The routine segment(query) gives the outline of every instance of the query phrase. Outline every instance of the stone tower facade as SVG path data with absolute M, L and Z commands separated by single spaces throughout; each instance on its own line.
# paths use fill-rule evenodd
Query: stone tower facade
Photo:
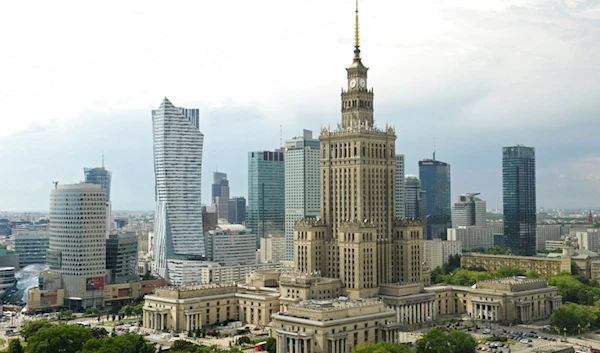
M 367 67 L 362 63 L 358 39 L 358 20 L 357 16 L 355 46 L 352 64 L 347 69 L 347 87 L 341 90 L 341 108 L 342 122 L 334 129 L 322 128 L 320 136 L 321 219 L 317 221 L 307 219 L 297 223 L 294 232 L 295 270 L 305 272 L 316 272 L 328 277 L 341 278 L 349 297 L 369 297 L 377 295 L 380 285 L 410 281 L 420 281 L 420 266 L 422 244 L 422 229 L 414 223 L 408 232 L 404 229 L 409 225 L 395 221 L 395 182 L 396 162 L 395 143 L 396 139 L 395 128 L 386 125 L 383 129 L 374 126 L 373 109 L 373 90 L 367 87 Z M 421 238 L 421 243 L 412 243 Z

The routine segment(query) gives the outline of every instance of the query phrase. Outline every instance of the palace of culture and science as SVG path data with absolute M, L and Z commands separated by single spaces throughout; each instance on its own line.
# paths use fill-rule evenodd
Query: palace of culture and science
M 356 15 L 354 53 L 352 63 L 347 69 L 347 86 L 341 93 L 341 123 L 334 129 L 322 128 L 320 136 L 321 219 L 304 219 L 296 223 L 294 234 L 294 270 L 289 272 L 265 270 L 252 273 L 243 284 L 216 284 L 161 288 L 145 298 L 143 326 L 158 330 L 191 331 L 207 325 L 236 320 L 268 328 L 272 337 L 277 339 L 277 353 L 348 353 L 361 342 L 399 341 L 401 332 L 428 324 L 442 316 L 468 316 L 474 319 L 498 322 L 525 321 L 548 317 L 553 309 L 563 303 L 555 288 L 538 279 L 508 279 L 478 283 L 475 287 L 443 286 L 425 287 L 429 278 L 428 270 L 423 265 L 423 230 L 419 220 L 395 219 L 395 128 L 388 126 L 377 128 L 374 123 L 373 90 L 368 88 L 368 68 L 362 63 L 359 39 L 357 7 Z M 533 296 L 536 300 L 521 301 Z

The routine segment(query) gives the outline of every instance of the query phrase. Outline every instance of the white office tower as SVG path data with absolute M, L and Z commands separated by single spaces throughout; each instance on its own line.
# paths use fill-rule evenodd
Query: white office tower
M 405 187 L 405 155 L 401 154 L 396 155 L 395 186 L 395 218 L 404 218 L 406 214 L 405 207 L 406 203 L 405 198 L 406 198 Z
M 459 196 L 459 201 L 453 204 L 452 209 L 452 227 L 457 228 L 461 226 L 486 226 L 486 202 L 476 197 L 480 193 L 468 193 Z
M 293 241 L 294 227 L 296 222 L 304 218 L 319 217 L 320 211 L 320 181 L 319 177 L 320 169 L 320 144 L 318 139 L 313 139 L 311 130 L 303 130 L 303 136 L 299 137 L 295 137 L 290 140 L 286 141 L 284 160 L 285 176 L 285 235 L 286 247 L 285 254 L 286 260 L 293 260 L 294 256 L 293 251 Z
M 106 190 L 99 185 L 82 183 L 67 185 L 57 185 L 50 195 L 49 236 L 49 248 L 47 254 L 47 262 L 51 271 L 61 276 L 65 293 L 65 306 L 75 310 L 90 307 L 102 307 L 104 303 L 104 282 L 106 271 L 106 219 L 107 215 L 106 200 Z
M 153 255 L 155 263 L 154 267 L 157 274 L 165 279 L 169 283 L 167 260 L 174 258 L 197 258 L 205 255 L 205 249 L 202 222 L 201 199 L 201 178 L 203 143 L 204 136 L 199 130 L 199 109 L 186 109 L 176 107 L 165 97 L 159 108 L 152 111 L 154 152 L 155 192 L 156 206 L 155 210 Z

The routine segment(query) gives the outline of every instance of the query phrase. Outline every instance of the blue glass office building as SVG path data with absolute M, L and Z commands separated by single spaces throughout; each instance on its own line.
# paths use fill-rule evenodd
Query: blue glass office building
M 249 152 L 248 157 L 248 203 L 246 211 L 246 227 L 254 232 L 257 236 L 257 247 L 261 238 L 265 238 L 270 234 L 284 234 L 285 226 L 285 182 L 284 153 L 282 149 L 275 151 L 263 151 Z
M 451 173 L 450 164 L 433 159 L 425 159 L 419 162 L 419 178 L 421 181 L 421 189 L 426 192 L 427 224 L 426 239 L 446 239 L 447 228 L 451 227 Z
M 536 189 L 535 166 L 535 148 L 517 145 L 503 148 L 503 202 L 504 224 L 504 234 L 507 246 L 513 255 L 530 256 L 536 255 Z

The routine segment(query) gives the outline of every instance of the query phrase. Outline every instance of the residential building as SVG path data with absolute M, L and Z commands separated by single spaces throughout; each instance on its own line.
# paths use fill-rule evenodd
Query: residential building
M 177 108 L 165 97 L 158 109 L 152 111 L 154 150 L 155 195 L 156 203 L 154 226 L 154 258 L 157 274 L 163 278 L 169 283 L 169 277 L 167 271 L 167 260 L 171 258 L 180 258 L 204 256 L 205 252 L 201 204 L 201 184 L 202 156 L 204 137 L 199 128 L 199 109 Z
M 14 240 L 13 247 L 15 252 L 19 258 L 19 262 L 18 269 L 33 264 L 46 264 L 46 254 L 49 247 L 49 229 L 48 224 L 41 224 L 39 225 L 32 225 L 20 226 L 13 229 L 13 236 Z
M 283 148 L 275 151 L 256 151 L 248 153 L 248 203 L 246 211 L 246 227 L 258 235 L 255 251 L 259 246 L 259 239 L 273 233 L 283 234 L 285 230 L 285 186 L 284 153 Z
M 138 262 L 138 237 L 134 232 L 128 233 L 116 233 L 110 234 L 108 239 L 106 239 L 106 262 L 107 276 L 110 284 L 125 283 L 138 280 L 137 268 Z
M 397 154 L 396 157 L 395 185 L 396 198 L 395 203 L 395 218 L 402 218 L 406 217 L 406 201 L 405 178 L 405 156 L 402 154 Z
M 228 265 L 224 266 L 214 262 L 206 261 L 184 260 L 169 260 L 168 264 L 170 272 L 173 273 L 172 280 L 174 286 L 198 284 L 207 284 L 214 283 L 218 284 L 229 283 L 242 283 L 247 276 L 256 271 L 263 270 L 282 270 L 286 268 L 280 263 L 260 263 L 237 265 Z
M 13 267 L 0 267 L 0 295 L 12 287 L 16 284 L 15 273 L 15 268 Z
M 244 224 L 246 215 L 246 197 L 232 197 L 229 199 L 228 222 L 231 224 Z
M 498 234 L 493 227 L 489 226 L 482 227 L 472 226 L 467 227 L 451 228 L 447 229 L 447 237 L 448 241 L 459 241 L 464 249 L 482 249 L 486 250 L 494 247 L 494 235 Z
M 580 250 L 581 249 L 589 250 L 595 252 L 599 252 L 600 238 L 600 229 L 596 228 L 591 228 L 584 230 L 573 230 L 571 234 L 574 234 L 578 242 Z
M 486 226 L 486 202 L 475 196 L 479 195 L 479 193 L 467 193 L 459 196 L 458 202 L 454 203 L 452 209 L 452 227 L 456 228 L 462 226 Z
M 84 182 L 87 183 L 100 185 L 106 191 L 107 225 L 107 237 L 109 231 L 113 228 L 112 205 L 110 197 L 112 174 L 113 173 L 105 169 L 104 164 L 104 156 L 102 156 L 102 166 L 94 168 L 84 168 Z
M 226 173 L 215 172 L 213 173 L 212 196 L 212 202 L 216 207 L 217 215 L 218 219 L 229 220 L 229 195 L 230 193 L 229 184 Z
M 89 307 L 104 307 L 104 291 L 106 268 L 106 190 L 97 184 L 72 184 L 56 185 L 50 194 L 49 233 L 49 248 L 47 254 L 47 260 L 50 270 L 50 276 L 58 276 L 65 291 L 64 298 L 65 306 L 73 310 L 79 310 Z M 40 281 L 49 285 L 49 281 L 40 276 Z
M 286 260 L 286 238 L 278 234 L 269 234 L 267 238 L 260 238 L 260 262 L 264 263 L 267 262 L 280 262 Z
M 535 165 L 535 148 L 518 145 L 503 148 L 503 202 L 504 224 L 504 234 L 508 243 L 508 247 L 514 255 L 532 256 L 536 254 L 536 188 Z
M 285 252 L 286 260 L 293 260 L 293 241 L 294 227 L 296 222 L 304 218 L 315 218 L 319 217 L 320 211 L 320 179 L 319 175 L 320 159 L 320 145 L 318 140 L 313 138 L 312 131 L 307 130 L 303 130 L 303 135 L 291 139 L 285 142 L 285 148 L 285 239 L 286 243 Z
M 462 254 L 462 243 L 459 241 L 443 241 L 440 239 L 436 239 L 432 240 L 427 240 L 423 242 L 424 247 L 424 261 L 427 267 L 431 269 L 434 269 L 448 263 L 450 256 L 458 255 Z
M 449 164 L 435 159 L 435 152 L 433 159 L 426 159 L 419 161 L 419 177 L 422 189 L 426 192 L 427 206 L 427 226 L 425 239 L 429 240 L 437 238 L 446 239 L 446 229 L 452 227 L 451 198 L 451 170 Z
M 256 263 L 256 233 L 249 229 L 246 229 L 243 225 L 229 224 L 218 224 L 214 230 L 209 230 L 206 235 L 206 257 L 213 262 L 223 265 L 228 265 L 251 264 Z
M 549 241 L 558 241 L 565 235 L 569 234 L 571 227 L 562 225 L 546 225 L 538 224 L 536 227 L 536 250 L 553 250 L 546 247 Z
M 542 276 L 553 276 L 563 272 L 571 273 L 571 259 L 567 257 L 565 258 L 554 258 L 526 256 L 498 255 L 493 255 L 472 253 L 470 254 L 464 254 L 461 258 L 461 267 L 469 268 L 470 267 L 481 267 L 490 272 L 497 272 L 503 267 L 507 267 L 516 268 L 524 270 L 532 270 Z

